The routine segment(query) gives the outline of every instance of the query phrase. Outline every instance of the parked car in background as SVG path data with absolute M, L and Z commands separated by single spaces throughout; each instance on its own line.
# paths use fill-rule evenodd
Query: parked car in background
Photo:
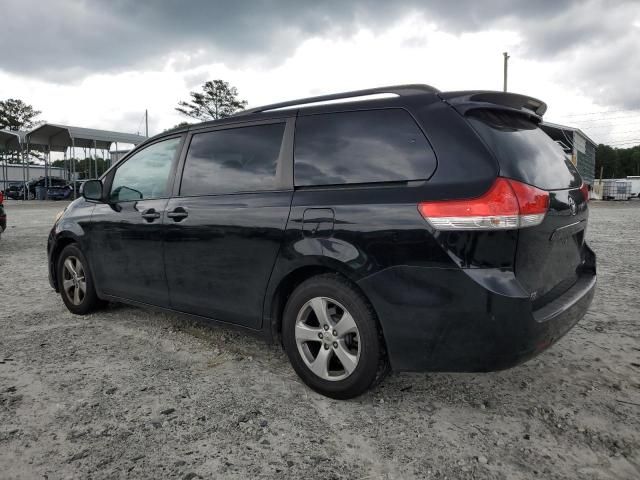
M 71 185 L 66 185 L 62 186 L 54 186 L 47 188 L 47 199 L 52 200 L 64 200 L 69 199 L 73 197 L 73 191 Z
M 2 234 L 6 229 L 7 223 L 7 218 L 6 213 L 4 207 L 4 196 L 3 192 L 0 192 L 0 238 Z
M 49 186 L 53 187 L 66 185 L 68 181 L 62 178 L 58 177 L 50 176 L 52 177 L 41 177 L 38 179 L 29 181 L 26 185 L 27 189 L 27 199 L 31 200 L 36 198 L 36 189 L 39 187 L 44 187 Z M 24 188 L 26 187 L 22 186 L 19 193 L 20 194 L 20 198 L 24 198 Z
M 587 189 L 576 169 L 556 143 L 538 127 L 547 106 L 539 100 L 518 94 L 498 92 L 442 92 L 423 85 L 405 85 L 297 100 L 250 110 L 225 119 L 176 129 L 147 140 L 97 180 L 85 183 L 82 197 L 71 204 L 57 220 L 48 238 L 49 277 L 70 312 L 86 315 L 107 300 L 154 307 L 241 326 L 282 343 L 294 369 L 306 384 L 329 397 L 349 398 L 363 393 L 389 371 L 490 371 L 508 368 L 530 359 L 556 342 L 584 316 L 595 294 L 596 257 L 585 241 L 588 214 Z M 361 99 L 371 94 L 395 94 L 391 98 Z
M 21 199 L 22 197 L 20 196 L 23 186 L 23 182 L 10 182 L 6 188 L 4 192 L 5 196 L 11 199 Z
M 69 184 L 69 188 L 73 190 L 74 186 L 75 188 L 76 194 L 78 197 L 81 193 L 83 184 L 88 180 L 77 180 L 70 183 Z
M 82 186 L 86 180 L 82 180 L 69 183 L 63 186 L 55 186 L 47 188 L 47 198 L 51 200 L 66 200 L 74 198 L 74 189 L 75 187 L 76 197 L 77 197 L 81 194 Z

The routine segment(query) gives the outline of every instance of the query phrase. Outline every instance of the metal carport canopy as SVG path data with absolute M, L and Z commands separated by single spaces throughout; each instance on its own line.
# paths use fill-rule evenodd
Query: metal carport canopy
M 88 148 L 109 149 L 112 143 L 126 143 L 136 145 L 146 140 L 144 136 L 132 134 L 102 130 L 47 123 L 34 128 L 27 135 L 27 140 L 30 146 L 48 146 L 51 151 L 56 151 L 63 152 L 69 147 L 73 146 L 83 148 Z
M 19 132 L 3 130 L 0 130 L 0 149 L 5 151 L 10 150 L 19 150 L 20 148 L 21 140 L 24 136 L 26 132 Z

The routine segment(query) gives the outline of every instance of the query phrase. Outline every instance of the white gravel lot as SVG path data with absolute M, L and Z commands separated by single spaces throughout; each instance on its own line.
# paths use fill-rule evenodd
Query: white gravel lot
M 640 225 L 640 202 L 592 203 L 589 240 L 598 255 L 599 285 L 591 311 L 565 338 L 536 359 L 512 370 L 488 374 L 393 374 L 372 392 L 352 401 L 334 401 L 311 392 L 298 380 L 281 350 L 239 331 L 193 324 L 177 316 L 116 305 L 84 318 L 71 315 L 48 285 L 45 248 L 48 231 L 63 203 L 6 201 L 10 225 L 0 241 L 0 479 L 117 478 L 202 478 L 409 479 L 413 478 L 456 479 L 640 479 Z

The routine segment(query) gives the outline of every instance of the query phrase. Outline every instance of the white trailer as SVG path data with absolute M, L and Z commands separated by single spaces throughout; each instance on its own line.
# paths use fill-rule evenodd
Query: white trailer
M 631 185 L 631 194 L 630 192 L 631 197 L 635 197 L 640 198 L 640 176 L 627 176 L 627 180 Z

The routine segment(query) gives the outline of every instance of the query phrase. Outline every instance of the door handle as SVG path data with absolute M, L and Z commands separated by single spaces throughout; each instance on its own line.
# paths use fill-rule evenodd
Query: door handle
M 143 218 L 149 222 L 151 222 L 155 220 L 156 219 L 160 218 L 160 213 L 158 212 L 153 208 L 151 208 L 144 210 L 141 214 L 142 218 Z
M 179 222 L 185 218 L 188 217 L 188 213 L 186 209 L 182 207 L 176 207 L 175 209 L 167 213 L 167 217 L 172 218 L 175 222 Z

